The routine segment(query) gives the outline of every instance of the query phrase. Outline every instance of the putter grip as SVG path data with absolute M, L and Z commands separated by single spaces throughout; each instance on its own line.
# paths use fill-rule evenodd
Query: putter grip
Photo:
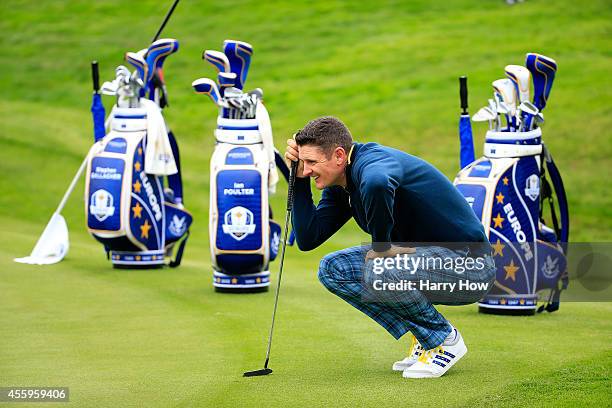
M 468 101 L 467 79 L 466 75 L 459 77 L 460 87 L 460 96 L 462 113 L 467 115 Z
M 91 66 L 92 71 L 93 89 L 96 93 L 98 92 L 100 88 L 99 83 L 99 71 L 98 62 L 96 61 L 92 61 Z
M 298 161 L 296 161 L 291 163 L 291 166 L 289 180 L 288 190 L 287 207 L 287 211 L 289 212 L 291 211 L 293 206 L 294 190 L 295 183 L 298 164 Z

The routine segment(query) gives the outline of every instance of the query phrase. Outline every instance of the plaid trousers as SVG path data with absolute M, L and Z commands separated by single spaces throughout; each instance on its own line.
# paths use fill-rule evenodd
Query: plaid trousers
M 462 305 L 477 302 L 489 291 L 495 278 L 496 270 L 494 261 L 490 254 L 482 255 L 484 268 L 480 269 L 472 268 L 458 274 L 456 268 L 441 268 L 437 265 L 428 268 L 415 268 L 413 275 L 404 270 L 386 269 L 383 274 L 374 273 L 373 260 L 365 261 L 365 255 L 370 248 L 366 246 L 350 247 L 327 255 L 321 260 L 318 276 L 322 284 L 330 291 L 373 319 L 398 340 L 409 330 L 425 349 L 431 349 L 443 343 L 451 330 L 449 323 L 435 308 L 432 304 Z M 417 286 L 420 281 L 455 283 L 457 288 L 460 280 L 476 283 L 487 283 L 487 289 L 457 291 L 436 293 L 427 290 L 373 291 L 374 280 L 382 279 L 386 282 L 398 282 L 402 280 L 414 281 Z M 453 259 L 470 256 L 469 250 L 452 250 L 444 247 L 429 246 L 416 248 L 416 253 L 407 255 L 411 257 L 423 257 Z

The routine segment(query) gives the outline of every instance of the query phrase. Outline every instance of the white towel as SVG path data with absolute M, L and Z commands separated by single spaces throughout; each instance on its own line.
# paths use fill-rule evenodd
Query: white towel
M 269 166 L 268 181 L 268 189 L 271 194 L 275 193 L 277 184 L 279 180 L 278 172 L 275 161 L 275 151 L 271 124 L 268 112 L 264 105 L 261 101 L 258 101 L 256 109 L 256 117 L 264 148 L 267 154 Z
M 166 125 L 160 109 L 156 103 L 141 97 L 140 101 L 141 107 L 145 108 L 147 113 L 147 138 L 144 162 L 145 164 L 144 173 L 162 176 L 176 174 L 178 171 L 171 147 L 167 132 Z

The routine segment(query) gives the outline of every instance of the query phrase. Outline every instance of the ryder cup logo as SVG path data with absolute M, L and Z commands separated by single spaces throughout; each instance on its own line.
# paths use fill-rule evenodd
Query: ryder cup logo
M 182 236 L 186 229 L 186 217 L 182 217 L 180 218 L 176 215 L 174 215 L 168 228 L 171 233 L 176 236 Z
M 527 178 L 526 183 L 526 187 L 524 191 L 526 196 L 530 198 L 532 201 L 536 201 L 538 199 L 540 191 L 539 184 L 539 177 L 534 174 Z
M 103 189 L 99 189 L 92 194 L 90 200 L 90 212 L 97 220 L 101 222 L 110 216 L 114 215 L 115 209 L 113 205 L 114 200 L 112 195 L 107 191 Z
M 559 259 L 555 257 L 554 261 L 549 254 L 542 266 L 542 272 L 545 277 L 551 279 L 555 277 L 559 274 L 559 268 L 558 261 Z
M 237 206 L 227 211 L 224 216 L 224 223 L 222 226 L 223 232 L 230 235 L 235 239 L 239 241 L 255 231 L 256 226 L 254 223 L 254 217 L 251 211 L 241 206 Z

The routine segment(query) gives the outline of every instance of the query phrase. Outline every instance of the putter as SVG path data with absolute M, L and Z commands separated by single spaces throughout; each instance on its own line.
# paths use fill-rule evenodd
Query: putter
M 279 273 L 275 296 L 275 299 L 268 342 L 265 362 L 263 368 L 258 370 L 244 372 L 243 376 L 246 377 L 262 376 L 267 375 L 274 371 L 268 367 L 270 355 L 273 332 L 279 296 L 284 260 L 285 253 L 288 235 L 288 230 L 293 203 L 294 187 L 299 160 L 291 163 L 291 166 L 288 189 L 287 206 L 283 239 L 282 243 L 283 243 L 279 267 Z

